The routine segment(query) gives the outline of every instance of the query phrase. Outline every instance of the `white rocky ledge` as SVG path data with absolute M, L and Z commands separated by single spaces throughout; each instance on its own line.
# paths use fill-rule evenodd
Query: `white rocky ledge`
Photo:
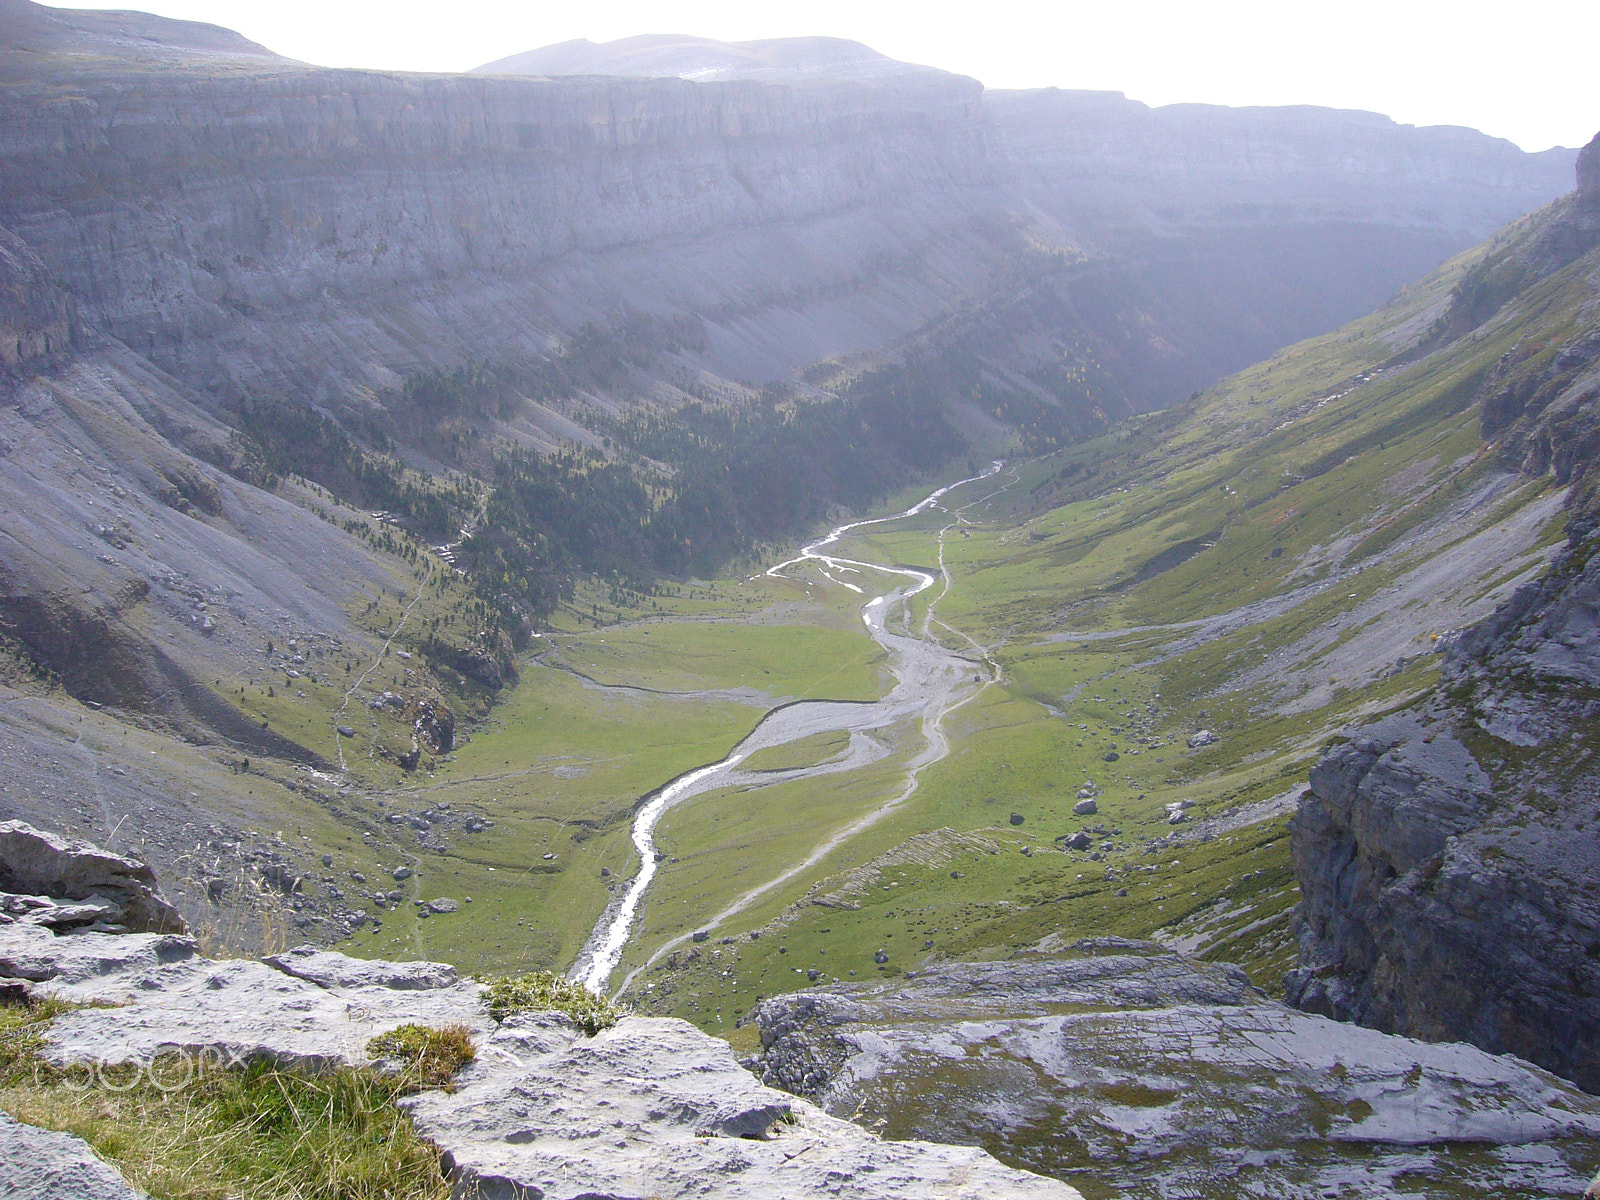
M 518 1014 L 497 1025 L 487 1015 L 478 986 L 442 964 L 370 962 L 305 947 L 261 961 L 205 959 L 187 937 L 150 934 L 53 934 L 37 925 L 0 926 L 0 979 L 23 980 L 34 995 L 118 1005 L 78 1009 L 57 1017 L 48 1028 L 44 1054 L 56 1064 L 147 1061 L 165 1052 L 211 1053 L 223 1062 L 263 1058 L 310 1065 L 365 1062 L 368 1039 L 397 1025 L 463 1023 L 473 1030 L 479 1058 L 462 1073 L 456 1093 L 427 1092 L 407 1101 L 421 1133 L 441 1148 L 457 1197 L 503 1197 L 518 1200 L 651 1200 L 693 1196 L 707 1200 L 826 1197 L 836 1200 L 1080 1200 L 1068 1185 L 1003 1166 L 980 1149 L 912 1141 L 887 1142 L 796 1097 L 764 1086 L 736 1062 L 728 1045 L 679 1020 L 627 1018 L 591 1039 L 560 1013 Z

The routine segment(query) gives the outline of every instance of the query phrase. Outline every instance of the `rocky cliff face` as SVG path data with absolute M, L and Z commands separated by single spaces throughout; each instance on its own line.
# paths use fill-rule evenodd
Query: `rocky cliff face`
M 42 263 L 29 246 L 7 230 L 0 228 L 0 366 L 16 367 L 67 349 L 73 344 L 77 319 L 77 307 L 73 297 L 53 281 Z
M 6 217 L 109 332 L 207 391 L 298 390 L 390 382 L 410 364 L 544 353 L 557 333 L 621 308 L 697 312 L 723 321 L 836 291 L 876 259 L 903 277 L 930 240 L 951 238 L 970 214 L 962 189 L 981 181 L 981 131 L 972 119 L 977 86 L 961 81 L 914 101 L 835 88 L 805 93 L 747 83 L 700 87 L 680 81 L 439 79 L 299 70 L 226 76 L 88 77 L 62 94 L 12 93 L 0 116 L 0 154 L 8 179 L 27 182 L 3 202 Z M 886 318 L 895 329 L 919 325 L 941 303 L 937 285 Z M 839 348 L 837 339 L 778 353 L 791 361 Z M 957 261 L 946 268 L 971 287 L 984 267 Z
M 1600 449 L 1595 400 L 1600 383 L 1600 336 L 1591 302 L 1600 286 L 1592 143 L 1579 163 L 1580 191 L 1491 253 L 1457 290 L 1451 308 L 1484 322 L 1502 319 L 1494 302 L 1514 285 L 1520 289 L 1504 310 L 1547 314 L 1550 337 L 1524 339 L 1485 374 L 1481 389 L 1483 431 L 1508 465 L 1568 488 L 1568 544 L 1547 576 L 1522 588 L 1488 620 L 1459 637 L 1438 694 L 1361 730 L 1323 755 L 1293 824 L 1293 853 L 1303 896 L 1300 966 L 1286 980 L 1289 999 L 1307 1010 L 1431 1040 L 1462 1040 L 1529 1059 L 1600 1091 L 1600 894 L 1593 873 L 1600 856 L 1600 782 L 1592 758 L 1600 749 L 1600 563 L 1595 491 Z
M 91 320 L 190 385 L 225 399 L 264 393 L 336 401 L 389 385 L 419 367 L 540 358 L 585 321 L 607 323 L 626 310 L 695 318 L 707 333 L 695 364 L 725 378 L 765 382 L 829 358 L 888 352 L 912 335 L 1021 306 L 1051 311 L 1052 328 L 1033 331 L 1002 315 L 999 365 L 1048 358 L 1038 338 L 1094 339 L 1137 406 L 1168 401 L 1280 345 L 1358 314 L 1448 254 L 1561 191 L 1571 167 L 1464 130 L 1406 130 L 1374 116 L 1314 111 L 1151 110 L 1131 102 L 1070 93 L 984 94 L 976 82 L 928 70 L 859 81 L 838 65 L 786 84 L 663 79 L 436 77 L 314 70 L 263 58 L 250 68 L 125 72 L 106 59 L 75 67 L 45 55 L 0 62 L 12 86 L 0 107 L 1 219 L 78 298 Z M 10 24 L 39 23 L 38 8 L 13 1 Z
M 1600 1090 L 1600 905 L 1593 867 L 1600 859 L 1600 779 L 1592 765 L 1600 712 L 1600 561 L 1593 538 L 1576 546 L 1552 576 L 1525 589 L 1493 619 L 1464 638 L 1452 685 L 1439 698 L 1368 727 L 1323 757 L 1292 827 L 1294 856 L 1304 898 L 1301 965 L 1288 979 L 1289 999 L 1305 1009 L 1428 1040 L 1468 1041 L 1497 1053 L 1514 1053 L 1569 1077 L 1591 1091 Z

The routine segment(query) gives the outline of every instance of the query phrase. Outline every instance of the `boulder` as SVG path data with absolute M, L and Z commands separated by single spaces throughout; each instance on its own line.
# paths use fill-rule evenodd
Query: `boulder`
M 90 843 L 38 830 L 23 821 L 0 822 L 0 891 L 27 896 L 92 903 L 100 910 L 92 916 L 63 918 L 62 927 L 95 924 L 134 932 L 183 933 L 187 927 L 177 910 L 161 895 L 154 874 L 144 862 L 108 852 Z
M 1024 824 L 1025 818 L 1023 814 L 1012 812 L 1009 817 L 1009 821 L 1012 826 L 1020 826 Z
M 42 1129 L 16 1121 L 0 1111 L 0 1195 L 20 1200 L 144 1200 L 143 1194 L 132 1188 L 114 1168 L 99 1158 L 87 1143 L 72 1134 Z
M 1218 736 L 1210 730 L 1201 729 L 1187 739 L 1186 744 L 1189 748 L 1200 748 L 1214 744 L 1219 740 Z
M 1085 798 L 1077 802 L 1074 806 L 1073 811 L 1075 815 L 1092 815 L 1096 814 L 1098 810 L 1097 801 L 1092 798 Z

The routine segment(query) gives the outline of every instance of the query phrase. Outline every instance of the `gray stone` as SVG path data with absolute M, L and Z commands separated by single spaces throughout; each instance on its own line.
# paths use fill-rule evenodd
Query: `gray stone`
M 285 973 L 327 988 L 381 987 L 399 990 L 428 990 L 453 987 L 459 982 L 454 968 L 446 964 L 426 961 L 396 962 L 360 959 L 309 945 L 303 945 L 280 954 L 264 957 L 263 962 Z
M 18 1122 L 0 1111 L 0 1195 L 13 1200 L 143 1200 L 145 1194 L 131 1187 L 116 1170 L 98 1157 L 87 1143 L 72 1134 L 41 1129 Z
M 453 898 L 437 898 L 427 903 L 427 908 L 435 914 L 447 914 L 457 912 L 460 906 Z
M 398 866 L 391 872 L 393 880 L 402 881 L 411 877 L 413 873 L 412 869 L 407 866 Z
M 1097 801 L 1092 798 L 1086 798 L 1078 801 L 1074 806 L 1073 811 L 1074 815 L 1093 815 L 1097 813 L 1098 809 Z
M 1199 748 L 1215 744 L 1219 739 L 1217 735 L 1209 730 L 1200 730 L 1188 738 L 1186 743 L 1189 748 Z
M 1600 775 L 1592 767 L 1596 707 L 1586 694 L 1600 679 L 1600 560 L 1594 552 L 1596 496 L 1592 488 L 1569 526 L 1569 542 L 1544 576 L 1520 588 L 1489 617 L 1457 638 L 1443 670 L 1452 687 L 1364 728 L 1328 750 L 1314 768 L 1291 827 L 1293 861 L 1302 896 L 1300 962 L 1285 980 L 1287 997 L 1305 1009 L 1412 1036 L 1468 1041 L 1494 1053 L 1514 1053 L 1600 1092 L 1600 960 L 1594 949 L 1600 910 L 1592 890 L 1600 849 Z M 1592 409 L 1592 380 L 1600 359 L 1600 339 L 1566 346 L 1526 390 L 1528 406 L 1506 437 L 1570 446 L 1574 505 L 1584 494 L 1578 477 L 1597 468 L 1592 440 L 1568 422 L 1540 432 L 1523 424 Z M 1565 400 L 1560 374 L 1564 363 L 1578 374 Z
M 1049 937 L 1016 958 L 994 963 L 946 964 L 890 981 L 842 985 L 767 999 L 755 1012 L 764 1049 L 753 1064 L 765 1081 L 802 1094 L 836 1115 L 849 1114 L 890 1136 L 973 1144 L 1001 1134 L 1020 1164 L 1061 1171 L 1063 1144 L 1088 1148 L 1094 1182 L 1107 1193 L 1149 1200 L 1176 1195 L 1318 1196 L 1341 1193 L 1359 1179 L 1359 1195 L 1400 1200 L 1420 1173 L 1488 1194 L 1574 1195 L 1586 1180 L 1570 1163 L 1589 1163 L 1600 1126 L 1600 1100 L 1514 1057 L 1497 1057 L 1461 1044 L 1433 1045 L 1340 1024 L 1273 1004 L 1233 966 L 1191 960 L 1155 945 L 1108 938 L 1069 944 Z M 906 1101 L 926 1094 L 940 1097 L 933 1105 Z
M 458 1077 L 456 1093 L 428 1092 L 407 1101 L 421 1133 L 444 1149 L 456 1195 L 518 1196 L 565 1200 L 593 1197 L 728 1200 L 800 1200 L 847 1197 L 857 1200 L 921 1200 L 932 1195 L 959 1200 L 1079 1200 L 1068 1185 L 1002 1166 L 979 1149 L 907 1141 L 885 1142 L 790 1095 L 762 1086 L 735 1061 L 727 1045 L 678 1020 L 629 1017 L 591 1039 L 559 1021 L 509 1020 L 487 1040 L 483 1054 Z
M 43 1054 L 56 1063 L 146 1061 L 171 1049 L 212 1053 L 227 1063 L 257 1058 L 315 1064 L 365 1061 L 365 1045 L 373 1035 L 407 1022 L 435 1025 L 460 1022 L 482 1032 L 490 1027 L 476 983 L 422 986 L 413 981 L 439 980 L 450 968 L 426 964 L 367 963 L 324 951 L 279 956 L 331 982 L 325 986 L 259 961 L 201 959 L 190 939 L 168 935 L 84 933 L 61 938 L 35 926 L 0 926 L 0 976 L 31 980 L 34 994 L 80 1002 L 105 1001 L 120 1007 L 87 1007 L 60 1015 L 50 1025 Z
M 142 862 L 103 850 L 92 844 L 41 831 L 22 821 L 0 822 L 0 890 L 61 900 L 90 901 L 105 911 L 83 923 L 101 922 L 136 932 L 183 933 L 186 928 L 178 911 L 161 896 L 153 871 Z
M 560 1013 L 521 1013 L 496 1026 L 487 1018 L 476 984 L 444 983 L 454 972 L 437 964 L 366 963 L 306 946 L 273 958 L 280 963 L 199 959 L 188 939 L 145 935 L 55 937 L 39 927 L 0 927 L 3 961 L 33 960 L 43 994 L 122 1005 L 65 1012 L 50 1024 L 43 1054 L 55 1063 L 144 1061 L 171 1051 L 207 1052 L 224 1064 L 258 1058 L 313 1065 L 364 1061 L 369 1038 L 402 1023 L 466 1023 L 480 1052 L 459 1077 L 457 1092 L 427 1092 L 408 1101 L 421 1133 L 441 1148 L 456 1196 L 536 1196 L 559 1200 L 598 1196 L 687 1200 L 755 1200 L 768 1197 L 918 1200 L 932 1194 L 958 1200 L 1081 1200 L 1069 1186 L 1002 1166 L 980 1149 L 886 1141 L 762 1084 L 736 1063 L 728 1045 L 676 1020 L 627 1019 L 591 1039 Z M 11 1162 L 37 1175 L 37 1155 L 0 1153 L 0 1194 Z M 52 1200 L 100 1199 L 100 1192 L 68 1189 L 20 1194 Z M 0 1123 L 0 1148 L 8 1148 L 8 1128 Z M 71 1162 L 84 1162 L 82 1148 L 72 1147 Z
M 1014 812 L 1010 814 L 1009 821 L 1012 826 L 1021 826 L 1025 821 L 1024 815 L 1019 813 Z

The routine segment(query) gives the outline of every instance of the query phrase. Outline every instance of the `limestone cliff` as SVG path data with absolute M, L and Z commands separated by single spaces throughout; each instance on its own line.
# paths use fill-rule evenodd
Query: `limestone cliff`
M 1600 604 L 1600 562 L 1592 539 L 1578 545 L 1551 577 L 1522 591 L 1497 617 L 1465 638 L 1454 684 L 1436 699 L 1370 726 L 1323 757 L 1292 826 L 1296 869 L 1304 896 L 1301 965 L 1288 979 L 1288 997 L 1303 1009 L 1430 1040 L 1459 1040 L 1529 1059 L 1600 1091 L 1600 908 L 1592 867 L 1600 858 L 1600 779 L 1592 764 L 1600 690 L 1600 643 L 1594 631 Z
M 586 77 L 421 76 L 308 68 L 262 55 L 208 71 L 198 50 L 177 70 L 128 69 L 109 57 L 10 55 L 0 66 L 10 87 L 0 105 L 0 221 L 27 242 L 97 324 L 189 385 L 225 401 L 249 394 L 293 395 L 337 405 L 424 367 L 541 358 L 581 325 L 636 311 L 700 321 L 707 336 L 693 363 L 727 379 L 782 379 L 824 359 L 892 353 L 912 335 L 943 337 L 977 323 L 987 356 L 1002 373 L 1052 359 L 1051 343 L 1086 341 L 1137 408 L 1167 402 L 1286 343 L 1357 315 L 1442 259 L 1564 188 L 1571 157 L 1532 156 L 1468 130 L 1412 130 L 1371 115 L 1309 110 L 1161 109 L 1079 93 L 985 93 L 975 81 L 923 69 L 852 78 L 860 61 L 901 66 L 861 49 L 785 82 Z M 11 0 L 0 26 L 34 28 L 52 11 Z M 187 32 L 207 55 L 246 48 Z M 761 54 L 787 63 L 799 50 L 767 46 Z
M 8 231 L 0 227 L 0 366 L 15 367 L 68 349 L 74 341 L 77 307 L 72 297 L 51 279 L 43 264 L 27 245 Z
M 1521 588 L 1492 618 L 1459 636 L 1438 693 L 1359 731 L 1323 755 L 1293 823 L 1293 854 L 1303 896 L 1300 965 L 1286 980 L 1289 999 L 1308 1010 L 1430 1040 L 1466 1040 L 1496 1053 L 1513 1052 L 1569 1077 L 1590 1091 L 1600 1090 L 1600 893 L 1593 874 L 1600 855 L 1600 776 L 1592 757 L 1600 750 L 1600 562 L 1595 487 L 1600 471 L 1600 433 L 1595 402 L 1600 378 L 1600 333 L 1592 299 L 1600 290 L 1600 228 L 1593 202 L 1596 152 L 1593 142 L 1580 160 L 1578 192 L 1493 249 L 1457 290 L 1441 327 L 1453 328 L 1538 312 L 1544 337 L 1527 337 L 1487 372 L 1480 387 L 1482 429 L 1505 464 L 1568 489 L 1568 545 L 1545 577 Z

